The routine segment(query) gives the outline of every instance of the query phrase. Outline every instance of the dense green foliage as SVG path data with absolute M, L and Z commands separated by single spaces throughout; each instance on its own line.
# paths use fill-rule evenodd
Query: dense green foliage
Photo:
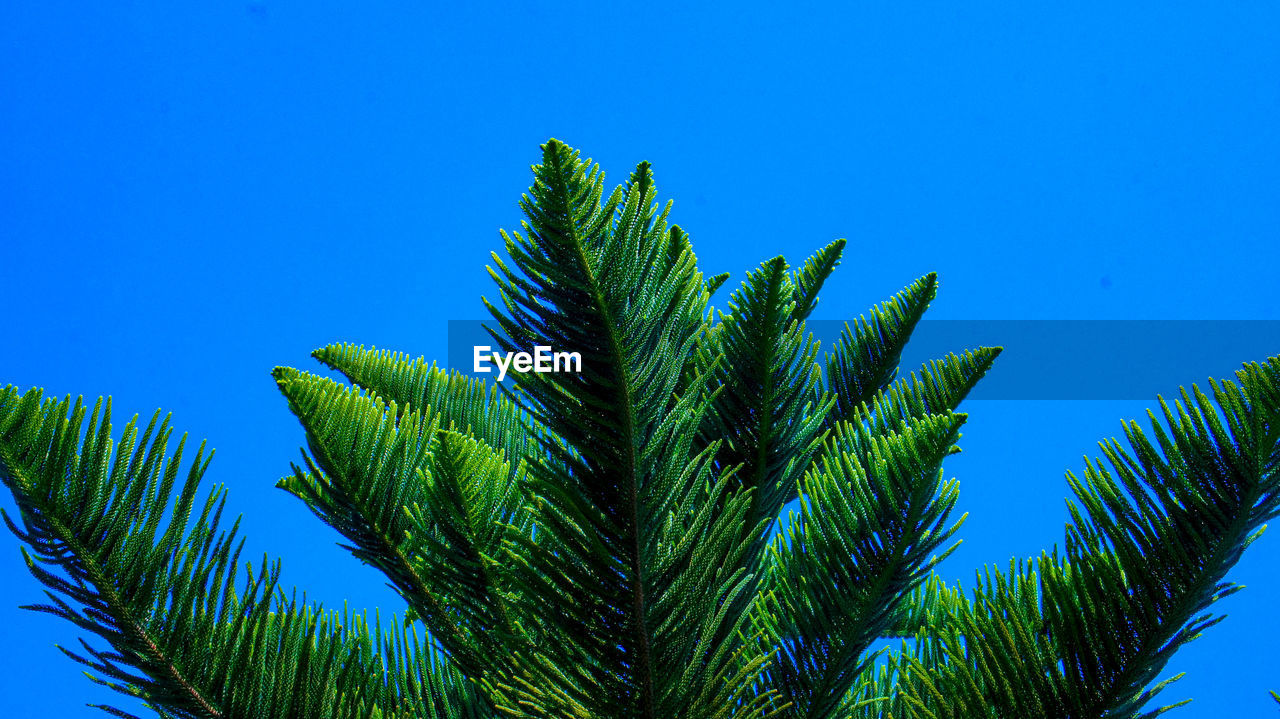
M 27 566 L 48 588 L 48 603 L 31 608 L 64 617 L 101 642 L 69 653 L 99 680 L 169 717 L 604 717 L 656 719 L 886 717 L 1148 717 L 1170 654 L 1216 621 L 1211 604 L 1238 589 L 1223 577 L 1280 506 L 1280 359 L 1244 366 L 1234 378 L 1159 404 L 1152 433 L 1127 424 L 1127 447 L 1113 441 L 1070 484 L 1070 524 L 1059 549 L 983 574 L 968 592 L 940 583 L 932 569 L 955 547 L 957 483 L 942 472 L 966 418 L 955 409 L 998 357 L 997 347 L 940 358 L 898 379 L 901 352 L 938 288 L 930 274 L 853 323 L 824 358 L 805 324 L 846 245 L 835 241 L 794 271 L 780 256 L 751 271 L 720 313 L 709 302 L 726 276 L 704 277 L 684 231 L 669 224 L 646 163 L 609 194 L 599 169 L 559 142 L 550 141 L 524 201 L 522 230 L 504 235 L 508 259 L 494 258 L 493 334 L 507 352 L 545 345 L 582 352 L 581 373 L 520 373 L 498 388 L 397 354 L 338 344 L 315 351 L 315 358 L 351 383 L 281 367 L 274 378 L 306 434 L 305 458 L 278 483 L 335 530 L 358 559 L 381 570 L 405 602 L 404 615 L 382 622 L 322 610 L 280 586 L 278 562 L 242 566 L 236 527 L 223 528 L 224 488 L 199 486 L 213 453 L 173 448 L 168 418 L 113 433 L 109 400 L 93 407 L 9 388 L 0 393 L 0 474 L 21 512 L 8 526 L 24 541 Z M 897 651 L 875 651 L 878 640 L 902 638 Z

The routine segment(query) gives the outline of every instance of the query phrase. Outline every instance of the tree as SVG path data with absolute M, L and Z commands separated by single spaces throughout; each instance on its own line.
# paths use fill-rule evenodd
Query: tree
M 385 622 L 322 609 L 280 586 L 278 560 L 242 565 L 235 521 L 223 529 L 224 488 L 199 486 L 213 453 L 173 440 L 168 417 L 113 432 L 110 400 L 87 405 L 10 387 L 0 393 L 0 472 L 22 515 L 4 519 L 25 544 L 26 566 L 48 588 L 47 603 L 28 608 L 64 617 L 100 641 L 65 653 L 90 668 L 93 677 L 169 717 L 644 717 L 1146 717 L 1171 653 L 1218 621 L 1210 605 L 1239 589 L 1223 577 L 1280 507 L 1280 358 L 1245 365 L 1235 377 L 1161 405 L 1150 434 L 1134 423 L 1070 484 L 1070 521 L 1062 547 L 981 577 L 969 592 L 943 584 L 932 570 L 955 546 L 957 484 L 942 473 L 966 418 L 955 409 L 998 357 L 998 347 L 950 355 L 898 379 L 900 352 L 937 290 L 930 274 L 851 324 L 824 361 L 804 325 L 845 246 L 834 241 L 794 271 L 781 257 L 764 262 L 729 298 L 727 314 L 708 309 L 727 276 L 703 277 L 686 234 L 658 204 L 648 163 L 608 196 L 599 168 L 552 139 L 523 200 L 523 231 L 504 234 L 509 261 L 494 256 L 493 336 L 505 353 L 552 347 L 581 352 L 581 372 L 513 371 L 515 382 L 492 386 L 398 354 L 337 344 L 313 356 L 351 384 L 284 367 L 273 375 L 307 434 L 303 458 L 279 484 L 341 535 L 353 555 L 382 571 L 405 602 L 404 616 Z M 878 639 L 903 638 L 897 652 L 874 651 Z

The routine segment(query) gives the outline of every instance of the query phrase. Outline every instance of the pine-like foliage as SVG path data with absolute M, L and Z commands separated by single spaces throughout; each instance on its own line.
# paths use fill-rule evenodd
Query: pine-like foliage
M 751 271 L 719 311 L 710 302 L 727 277 L 702 275 L 685 231 L 669 224 L 647 163 L 611 192 L 597 167 L 554 139 L 544 145 L 519 231 L 504 234 L 507 258 L 493 256 L 492 334 L 507 352 L 546 346 L 582 353 L 581 372 L 520 372 L 499 388 L 396 354 L 344 344 L 321 348 L 314 357 L 349 381 L 278 367 L 273 376 L 306 437 L 303 455 L 279 483 L 332 528 L 355 557 L 381 571 L 404 602 L 401 619 L 325 611 L 281 586 L 278 561 L 242 562 L 235 523 L 224 527 L 224 488 L 199 485 L 213 453 L 172 447 L 168 418 L 113 429 L 109 400 L 93 407 L 9 388 L 0 393 L 0 474 L 21 515 L 4 519 L 22 541 L 28 569 L 48 588 L 46 603 L 29 607 L 63 617 L 92 637 L 69 654 L 97 681 L 139 699 L 159 716 L 200 718 L 339 717 L 710 719 L 900 717 L 1085 718 L 1155 716 L 1169 656 L 1218 620 L 1212 604 L 1238 589 L 1225 575 L 1280 507 L 1280 358 L 1244 366 L 1235 377 L 1160 403 L 1148 432 L 1128 423 L 1125 443 L 1104 443 L 1102 458 L 1067 478 L 1072 495 L 1065 541 L 1050 552 L 982 573 L 970 591 L 944 585 L 932 571 L 957 543 L 957 482 L 943 470 L 966 418 L 956 408 L 997 359 L 999 348 L 978 348 L 940 358 L 899 379 L 901 352 L 939 287 L 932 273 L 850 324 L 826 356 L 805 326 L 846 245 L 834 241 L 795 270 L 780 256 Z M 890 637 L 903 640 L 899 651 L 876 650 Z

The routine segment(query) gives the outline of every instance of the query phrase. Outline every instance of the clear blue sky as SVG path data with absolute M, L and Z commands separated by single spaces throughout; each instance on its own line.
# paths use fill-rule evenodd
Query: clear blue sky
M 310 349 L 345 339 L 445 359 L 446 320 L 482 317 L 479 296 L 494 293 L 484 268 L 500 227 L 513 227 L 539 144 L 551 135 L 586 150 L 619 182 L 640 159 L 654 162 L 661 195 L 676 198 L 673 218 L 691 232 L 704 271 L 743 271 L 780 252 L 795 262 L 836 236 L 851 239 L 846 262 L 823 295 L 818 318 L 850 318 L 929 270 L 943 281 L 932 316 L 951 319 L 1277 319 L 1280 162 L 1280 11 L 1274 3 L 1094 3 L 1032 10 L 999 5 L 864 3 L 855 8 L 737 4 L 696 9 L 629 3 L 502 3 L 469 13 L 452 6 L 388 9 L 367 4 L 21 2 L 0 7 L 0 309 L 0 382 L 43 387 L 56 394 L 115 395 L 118 416 L 171 409 L 179 426 L 220 449 L 208 478 L 230 485 L 230 509 L 243 514 L 251 552 L 283 556 L 286 582 L 331 605 L 399 609 L 379 578 L 334 546 L 335 536 L 274 485 L 303 440 L 267 372 L 278 363 L 311 368 Z M 965 546 L 942 567 L 946 576 L 968 580 L 980 565 L 1035 554 L 1062 538 L 1066 471 L 1149 402 L 982 401 L 973 403 L 964 448 L 948 471 L 961 480 Z M 1180 717 L 1255 716 L 1275 711 L 1266 690 L 1280 687 L 1279 538 L 1265 535 L 1231 577 L 1251 586 L 1220 605 L 1231 617 L 1181 653 L 1170 670 L 1189 672 L 1161 698 L 1195 697 Z M 0 535 L 0 712 L 7 717 L 103 716 L 83 703 L 117 700 L 52 648 L 77 636 L 67 625 L 14 607 L 42 598 L 7 531 Z

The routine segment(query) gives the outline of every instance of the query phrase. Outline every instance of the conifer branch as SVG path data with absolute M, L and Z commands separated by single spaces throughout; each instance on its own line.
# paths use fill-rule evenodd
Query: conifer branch
M 377 615 L 326 612 L 280 589 L 278 561 L 241 568 L 237 523 L 220 530 L 226 492 L 198 489 L 212 453 L 201 448 L 181 481 L 184 439 L 170 455 L 168 418 L 112 436 L 109 404 L 46 400 L 39 391 L 0 390 L 0 479 L 16 498 L 20 518 L 4 517 L 49 600 L 27 608 L 63 618 L 107 644 L 63 652 L 89 669 L 89 677 L 167 719 L 788 719 L 1087 719 L 1152 717 L 1184 702 L 1147 708 L 1177 677 L 1160 677 L 1173 653 L 1222 619 L 1213 605 L 1238 590 L 1226 574 L 1280 508 L 1280 357 L 1243 367 L 1234 380 L 1185 392 L 1144 430 L 1131 423 L 1080 476 L 1071 475 L 1067 540 L 1049 553 L 983 571 L 967 593 L 933 573 L 953 548 L 958 484 L 941 473 L 966 416 L 954 413 L 1002 351 L 985 347 L 943 357 L 899 378 L 902 352 L 937 291 L 937 276 L 928 274 L 848 326 L 824 361 L 805 327 L 847 244 L 832 241 L 795 270 L 780 256 L 751 271 L 720 313 L 708 304 L 729 275 L 703 276 L 687 232 L 669 223 L 647 162 L 607 195 L 599 167 L 551 139 L 520 206 L 526 219 L 489 270 L 498 287 L 490 333 L 507 354 L 549 348 L 579 353 L 580 370 L 545 372 L 516 365 L 498 387 L 399 353 L 335 343 L 312 353 L 350 385 L 283 367 L 273 375 L 307 436 L 302 459 L 280 483 L 344 538 L 354 556 L 385 573 L 409 612 L 385 632 Z M 884 637 L 903 640 L 895 651 L 873 649 Z M 780 518 L 785 503 L 799 498 L 800 513 Z

